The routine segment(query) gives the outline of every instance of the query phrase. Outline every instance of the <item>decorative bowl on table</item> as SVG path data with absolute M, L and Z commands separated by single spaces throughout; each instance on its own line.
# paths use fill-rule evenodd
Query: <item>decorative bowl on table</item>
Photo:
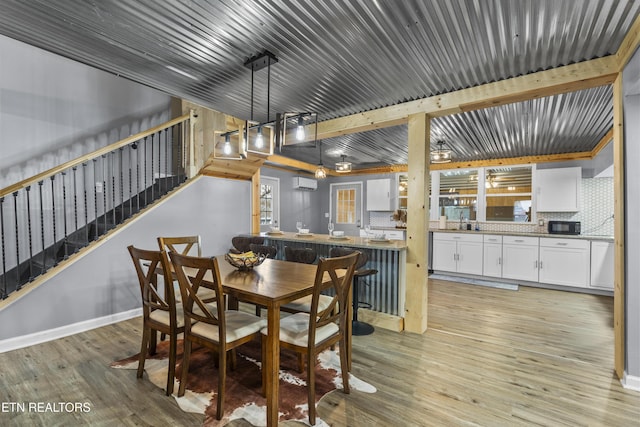
M 242 271 L 246 271 L 250 270 L 254 267 L 259 265 L 267 258 L 265 254 L 257 254 L 251 251 L 239 254 L 235 254 L 229 253 L 225 254 L 225 260 L 230 264 L 236 268 Z

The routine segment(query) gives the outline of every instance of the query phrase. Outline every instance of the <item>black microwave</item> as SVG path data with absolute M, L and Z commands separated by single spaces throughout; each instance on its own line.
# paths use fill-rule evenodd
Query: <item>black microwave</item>
M 578 221 L 548 221 L 548 233 L 551 234 L 579 235 L 580 235 L 581 231 L 581 223 Z

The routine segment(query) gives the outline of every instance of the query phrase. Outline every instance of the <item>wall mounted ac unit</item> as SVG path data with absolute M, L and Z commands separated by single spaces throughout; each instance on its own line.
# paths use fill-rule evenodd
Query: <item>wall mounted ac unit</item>
M 293 177 L 293 188 L 295 189 L 302 190 L 313 191 L 317 190 L 317 180 L 303 177 Z

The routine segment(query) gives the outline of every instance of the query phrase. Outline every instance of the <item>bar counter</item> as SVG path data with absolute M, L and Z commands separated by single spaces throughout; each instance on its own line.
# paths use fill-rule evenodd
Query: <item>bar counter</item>
M 370 304 L 371 310 L 396 316 L 403 317 L 404 309 L 405 283 L 406 245 L 405 241 L 391 240 L 384 242 L 380 242 L 373 239 L 350 236 L 343 238 L 333 238 L 325 234 L 311 234 L 307 236 L 291 232 L 264 232 L 258 234 L 265 237 L 265 244 L 275 246 L 277 250 L 276 259 L 284 259 L 284 247 L 288 246 L 296 248 L 311 248 L 320 256 L 328 257 L 331 247 L 350 247 L 364 252 L 369 257 L 366 267 L 378 270 L 377 274 L 369 276 L 361 282 L 359 300 L 363 303 Z

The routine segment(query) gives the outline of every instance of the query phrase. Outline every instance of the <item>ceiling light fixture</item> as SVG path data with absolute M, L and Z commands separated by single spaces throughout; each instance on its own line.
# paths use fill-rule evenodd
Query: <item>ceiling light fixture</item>
M 345 155 L 341 155 L 342 160 L 340 162 L 336 162 L 335 166 L 336 170 L 336 172 L 341 173 L 347 173 L 352 171 L 352 163 L 350 162 L 345 161 L 346 156 Z
M 438 140 L 436 143 L 436 149 L 430 152 L 431 163 L 446 163 L 451 162 L 452 158 L 452 154 L 451 150 L 446 148 L 444 141 Z
M 232 149 L 230 143 L 230 135 L 226 135 L 225 137 L 225 141 L 223 149 L 224 154 L 227 155 L 231 155 L 232 151 Z
M 264 139 L 263 135 L 262 126 L 259 126 L 258 128 L 256 137 L 255 142 L 255 146 L 260 149 L 263 148 L 264 144 Z
M 304 121 L 301 115 L 298 119 L 298 122 L 296 130 L 296 137 L 297 141 L 302 142 L 305 138 Z
M 304 147 L 317 147 L 317 131 L 318 115 L 314 112 L 292 112 L 276 113 L 275 120 L 271 120 L 270 111 L 270 66 L 278 62 L 278 58 L 271 52 L 264 50 L 263 52 L 247 59 L 243 65 L 251 70 L 251 102 L 250 119 L 239 125 L 237 129 L 229 130 L 225 132 L 217 132 L 216 147 L 218 151 L 214 150 L 214 157 L 232 160 L 240 160 L 246 158 L 248 153 L 267 155 L 273 154 L 275 145 L 282 151 L 282 146 L 295 143 Z M 266 122 L 254 121 L 254 73 L 267 67 L 267 101 Z M 231 143 L 227 140 L 229 136 L 236 136 Z M 236 137 L 238 146 L 237 152 L 234 148 Z M 310 144 L 301 145 L 305 142 L 310 142 Z
M 315 171 L 315 178 L 318 179 L 322 179 L 326 178 L 327 174 L 327 173 L 323 165 L 322 158 L 322 147 L 321 142 L 320 140 L 319 146 L 320 156 L 319 154 L 320 160 L 317 168 Z

